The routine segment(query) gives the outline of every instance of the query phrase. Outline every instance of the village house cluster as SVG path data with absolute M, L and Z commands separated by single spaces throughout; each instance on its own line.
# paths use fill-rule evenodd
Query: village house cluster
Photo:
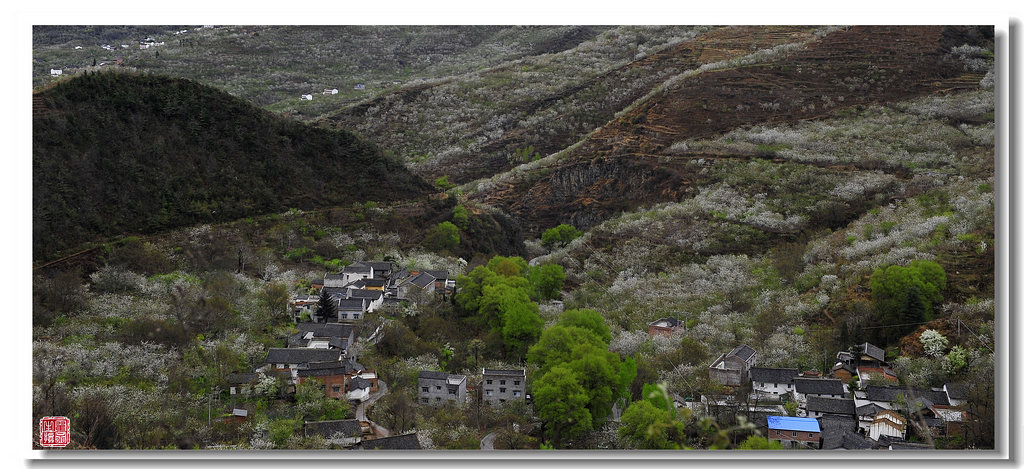
M 376 372 L 361 365 L 351 347 L 359 339 L 356 326 L 366 315 L 386 305 L 427 301 L 435 295 L 447 296 L 454 293 L 456 283 L 445 270 L 407 270 L 387 261 L 367 261 L 355 263 L 311 282 L 311 289 L 317 293 L 292 296 L 287 307 L 298 331 L 287 338 L 287 348 L 269 348 L 264 360 L 249 373 L 235 373 L 227 377 L 230 395 L 251 393 L 261 380 L 274 379 L 279 383 L 282 394 L 292 394 L 304 382 L 315 379 L 322 385 L 327 398 L 346 400 L 358 407 L 379 397 L 384 393 Z M 394 437 L 359 414 L 360 418 L 304 423 L 303 431 L 306 436 L 320 435 L 336 447 L 363 449 L 421 449 L 415 433 Z M 422 402 L 438 402 L 440 398 L 464 401 L 466 397 L 466 377 L 425 370 L 426 376 L 443 376 L 444 388 L 437 391 L 438 400 Z M 496 370 L 503 380 L 515 377 L 516 385 L 502 386 L 500 391 L 516 398 L 524 396 L 525 370 L 509 372 Z M 328 298 L 337 309 L 337 321 L 320 316 L 318 305 L 322 297 Z M 226 419 L 237 422 L 245 421 L 247 409 L 234 409 Z M 435 390 L 435 385 L 426 385 L 426 389 Z
M 960 383 L 947 383 L 943 387 L 926 389 L 899 386 L 897 377 L 886 361 L 883 349 L 867 342 L 837 353 L 836 362 L 827 378 L 815 372 L 801 372 L 794 368 L 773 368 L 757 367 L 757 352 L 745 344 L 719 356 L 709 368 L 709 375 L 727 388 L 730 392 L 721 396 L 703 396 L 700 403 L 686 402 L 688 406 L 712 413 L 726 409 L 737 411 L 747 410 L 763 434 L 788 446 L 827 449 L 926 449 L 928 445 L 908 442 L 909 435 L 951 436 L 963 433 L 963 423 L 972 417 L 965 409 L 965 386 Z M 795 415 L 788 415 L 785 405 L 788 401 L 796 404 Z

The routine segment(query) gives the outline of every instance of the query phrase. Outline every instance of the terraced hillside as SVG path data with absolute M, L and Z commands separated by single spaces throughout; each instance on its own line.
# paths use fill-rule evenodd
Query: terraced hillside
M 525 161 L 548 155 L 569 146 L 612 119 L 614 115 L 670 77 L 713 61 L 732 59 L 759 49 L 810 38 L 815 27 L 738 27 L 712 28 L 620 27 L 607 31 L 594 39 L 556 54 L 528 57 L 483 70 L 390 93 L 330 115 L 323 120 L 330 125 L 358 130 L 411 162 L 414 170 L 430 178 L 446 175 L 455 182 L 465 182 L 499 173 Z
M 500 177 L 482 184 L 474 197 L 500 207 L 522 219 L 526 228 L 533 231 L 565 222 L 588 228 L 618 212 L 649 203 L 683 200 L 693 195 L 692 189 L 707 180 L 691 166 L 694 159 L 712 160 L 722 158 L 774 158 L 777 149 L 768 145 L 740 153 L 707 149 L 684 158 L 672 158 L 672 145 L 688 139 L 710 138 L 740 128 L 758 125 L 779 125 L 840 115 L 856 115 L 867 107 L 916 97 L 979 88 L 986 68 L 956 54 L 954 47 L 985 45 L 985 39 L 965 28 L 933 27 L 858 27 L 836 30 L 804 43 L 794 43 L 679 74 L 561 156 L 557 162 L 519 171 L 517 177 Z M 864 157 L 848 167 L 827 169 L 834 172 L 878 168 L 878 161 Z M 896 168 L 896 175 L 908 177 L 907 173 Z M 673 53 L 693 52 L 680 47 Z M 843 224 L 843 216 L 833 222 Z

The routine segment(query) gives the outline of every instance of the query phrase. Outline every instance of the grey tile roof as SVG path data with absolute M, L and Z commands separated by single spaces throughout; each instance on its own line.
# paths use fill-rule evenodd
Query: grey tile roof
M 848 363 L 840 362 L 831 368 L 830 373 L 834 374 L 836 372 L 840 370 L 845 370 L 852 375 L 856 375 L 858 370 Z
M 878 448 L 878 444 L 857 432 L 846 431 L 841 434 L 841 437 L 823 438 L 823 442 L 822 449 L 838 449 L 853 450 L 869 450 Z
M 821 428 L 822 449 L 835 449 L 843 446 L 843 436 L 857 431 L 857 421 L 851 416 L 830 414 L 818 418 L 819 424 Z
M 852 416 L 856 414 L 856 407 L 853 399 L 837 398 L 830 398 L 814 396 L 808 396 L 807 401 L 807 412 L 819 412 L 829 414 L 835 414 L 848 415 Z
M 324 287 L 321 291 L 321 295 L 328 295 L 336 297 L 341 296 L 343 297 L 347 290 L 343 287 Z
M 359 448 L 366 450 L 417 450 L 422 449 L 415 432 L 411 434 L 366 440 L 360 441 Z
M 651 326 L 664 327 L 677 327 L 683 322 L 676 318 L 660 318 L 648 324 Z
M 795 378 L 794 383 L 796 392 L 802 394 L 818 394 L 841 395 L 845 395 L 845 386 L 840 380 L 836 379 L 810 378 Z
M 333 323 L 299 323 L 296 326 L 299 331 L 297 335 L 301 337 L 307 333 L 312 332 L 314 337 L 339 337 L 346 338 L 352 335 L 354 329 L 352 325 Z
M 945 386 L 947 393 L 948 397 L 954 399 L 963 400 L 967 398 L 969 387 L 966 383 L 946 383 Z
M 872 417 L 882 410 L 885 410 L 885 408 L 873 403 L 862 405 L 856 408 L 856 412 L 858 416 L 870 416 Z
M 895 386 L 881 386 L 869 385 L 865 389 L 866 396 L 868 400 L 882 402 L 894 402 L 898 394 L 903 394 L 908 402 L 918 398 L 924 398 L 933 403 L 939 405 L 948 405 L 949 403 L 945 392 L 939 391 L 933 391 L 929 389 L 910 388 Z
M 338 299 L 338 312 L 352 312 L 354 311 L 361 312 L 365 309 L 364 306 L 364 302 L 362 298 L 354 298 L 350 299 Z
M 369 273 L 371 269 L 371 266 L 362 264 L 361 263 L 357 263 L 345 267 L 342 271 L 342 273 Z
M 270 348 L 264 362 L 272 364 L 302 364 L 312 362 L 339 361 L 342 353 L 340 349 L 320 349 L 298 348 Z
M 324 362 L 316 364 L 316 367 L 312 362 L 309 367 L 305 369 L 300 369 L 295 373 L 300 377 L 312 377 L 329 376 L 348 375 L 356 371 L 352 365 L 345 360 L 340 362 Z
M 857 345 L 857 351 L 862 354 L 870 357 L 878 361 L 884 361 L 885 357 L 884 350 L 876 346 L 869 343 L 865 342 L 866 343 Z
M 372 387 L 372 383 L 368 380 L 359 377 L 355 377 L 349 381 L 349 388 L 353 390 L 356 389 L 366 389 Z
M 406 282 L 417 286 L 421 288 L 424 288 L 435 281 L 434 277 L 426 273 L 421 273 L 411 278 L 406 281 Z
M 228 384 L 247 384 L 252 383 L 258 379 L 258 373 L 231 373 L 224 378 Z
M 344 275 L 340 273 L 336 274 L 327 273 L 324 277 L 324 281 L 331 280 L 342 280 L 344 277 Z
M 740 345 L 733 349 L 727 356 L 736 356 L 746 361 L 750 359 L 756 352 L 754 349 L 746 345 Z
M 505 376 L 518 377 L 525 378 L 525 369 L 506 370 L 496 369 L 487 369 L 485 367 L 482 371 L 482 375 L 489 376 Z
M 426 270 L 426 269 L 421 272 L 428 274 L 434 278 L 440 280 L 447 280 L 449 277 L 449 272 L 445 270 Z
M 364 298 L 374 300 L 381 298 L 384 292 L 377 290 L 354 289 L 348 291 L 348 298 Z
M 343 437 L 360 437 L 362 433 L 362 429 L 359 421 L 355 419 L 347 419 L 343 420 L 337 420 L 304 422 L 303 428 L 305 437 L 309 437 L 315 435 L 320 435 L 328 439 L 332 438 L 335 434 L 339 434 Z
M 749 371 L 751 381 L 762 383 L 792 384 L 794 379 L 798 377 L 799 373 L 797 369 L 789 368 L 770 368 L 753 367 Z

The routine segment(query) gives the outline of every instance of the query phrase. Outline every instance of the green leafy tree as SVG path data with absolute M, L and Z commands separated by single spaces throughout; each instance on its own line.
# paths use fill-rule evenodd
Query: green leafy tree
M 445 221 L 437 225 L 427 236 L 425 240 L 426 245 L 438 251 L 451 251 L 457 248 L 460 244 L 461 240 L 457 226 L 449 221 Z
M 279 447 L 284 447 L 290 438 L 295 435 L 297 431 L 301 428 L 301 421 L 297 420 L 281 419 L 270 422 L 268 432 L 269 439 L 276 445 Z
M 542 233 L 541 240 L 542 246 L 548 249 L 553 249 L 557 247 L 563 247 L 573 240 L 583 235 L 583 233 L 571 225 L 561 224 L 553 228 L 549 229 Z
M 471 271 L 469 275 L 461 275 L 457 276 L 458 291 L 455 295 L 455 301 L 466 313 L 475 314 L 479 309 L 484 286 L 492 283 L 494 279 L 497 275 L 490 269 L 484 266 L 478 266 Z
M 558 298 L 566 278 L 562 265 L 550 263 L 531 268 L 528 272 L 527 277 L 537 297 L 543 299 L 553 299 Z
M 597 346 L 605 345 L 598 336 L 588 329 L 557 324 L 544 329 L 538 341 L 529 351 L 526 359 L 531 363 L 538 365 L 541 373 L 545 373 L 554 366 L 565 362 L 570 356 L 574 346 L 588 343 Z
M 437 188 L 443 191 L 446 191 L 450 189 L 455 187 L 455 184 L 449 182 L 447 175 L 443 175 L 434 180 L 434 184 Z
M 590 309 L 571 309 L 563 312 L 559 319 L 559 324 L 563 326 L 572 327 L 578 327 L 592 332 L 606 345 L 610 343 L 612 336 L 609 328 L 605 323 L 604 319 L 597 311 Z
M 537 306 L 529 300 L 529 292 L 524 285 L 525 281 L 520 278 L 511 281 L 497 276 L 492 282 L 483 286 L 482 293 L 479 303 L 478 316 L 481 322 L 488 325 L 493 329 L 501 326 L 503 314 L 519 304 L 533 304 L 535 308 Z
M 559 365 L 553 368 L 536 380 L 533 386 L 535 405 L 538 417 L 544 422 L 544 435 L 556 447 L 561 447 L 564 442 L 572 438 L 579 436 L 593 428 L 593 421 L 587 406 L 589 395 L 577 379 L 577 374 L 567 367 Z
M 574 324 L 581 323 L 589 327 L 593 327 L 591 319 L 597 315 L 594 311 L 571 312 L 564 321 L 543 330 L 539 341 L 528 351 L 527 360 L 539 367 L 539 374 L 542 378 L 557 368 L 574 374 L 574 382 L 581 386 L 586 398 L 585 406 L 594 426 L 610 415 L 612 405 L 617 401 L 628 396 L 628 386 L 634 380 L 637 370 L 636 364 L 631 358 L 623 362 L 618 355 L 608 350 L 608 343 L 591 328 L 580 327 Z
M 870 280 L 871 294 L 874 304 L 876 317 L 882 325 L 890 327 L 883 329 L 882 338 L 888 343 L 913 330 L 914 324 L 931 320 L 934 306 L 943 300 L 941 293 L 946 284 L 946 274 L 940 265 L 932 261 L 916 260 L 906 267 L 895 265 L 875 270 Z
M 542 332 L 544 323 L 538 313 L 538 308 L 535 303 L 529 302 L 527 303 L 518 303 L 508 308 L 502 314 L 502 326 L 501 331 L 507 355 L 520 361 L 525 355 L 529 346 L 536 342 Z
M 511 257 L 495 256 L 488 262 L 487 267 L 497 274 L 507 277 L 520 276 L 524 276 L 529 269 L 528 261 L 518 256 Z
M 452 216 L 452 221 L 456 226 L 462 230 L 468 230 L 469 226 L 469 211 L 462 205 L 458 205 L 453 209 Z
M 781 442 L 774 440 L 770 440 L 762 436 L 756 435 L 751 435 L 738 445 L 736 449 L 745 450 L 779 450 L 783 449 Z
M 646 399 L 634 403 L 622 414 L 618 432 L 620 437 L 631 441 L 640 449 L 680 449 L 685 437 L 685 424 L 673 418 L 672 414 L 667 410 L 659 408 Z

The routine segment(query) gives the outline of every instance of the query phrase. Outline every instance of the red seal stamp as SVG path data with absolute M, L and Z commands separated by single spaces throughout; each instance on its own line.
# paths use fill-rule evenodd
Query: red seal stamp
M 67 417 L 59 416 L 48 416 L 40 419 L 39 424 L 40 446 L 47 447 L 66 447 L 70 441 L 70 421 Z

